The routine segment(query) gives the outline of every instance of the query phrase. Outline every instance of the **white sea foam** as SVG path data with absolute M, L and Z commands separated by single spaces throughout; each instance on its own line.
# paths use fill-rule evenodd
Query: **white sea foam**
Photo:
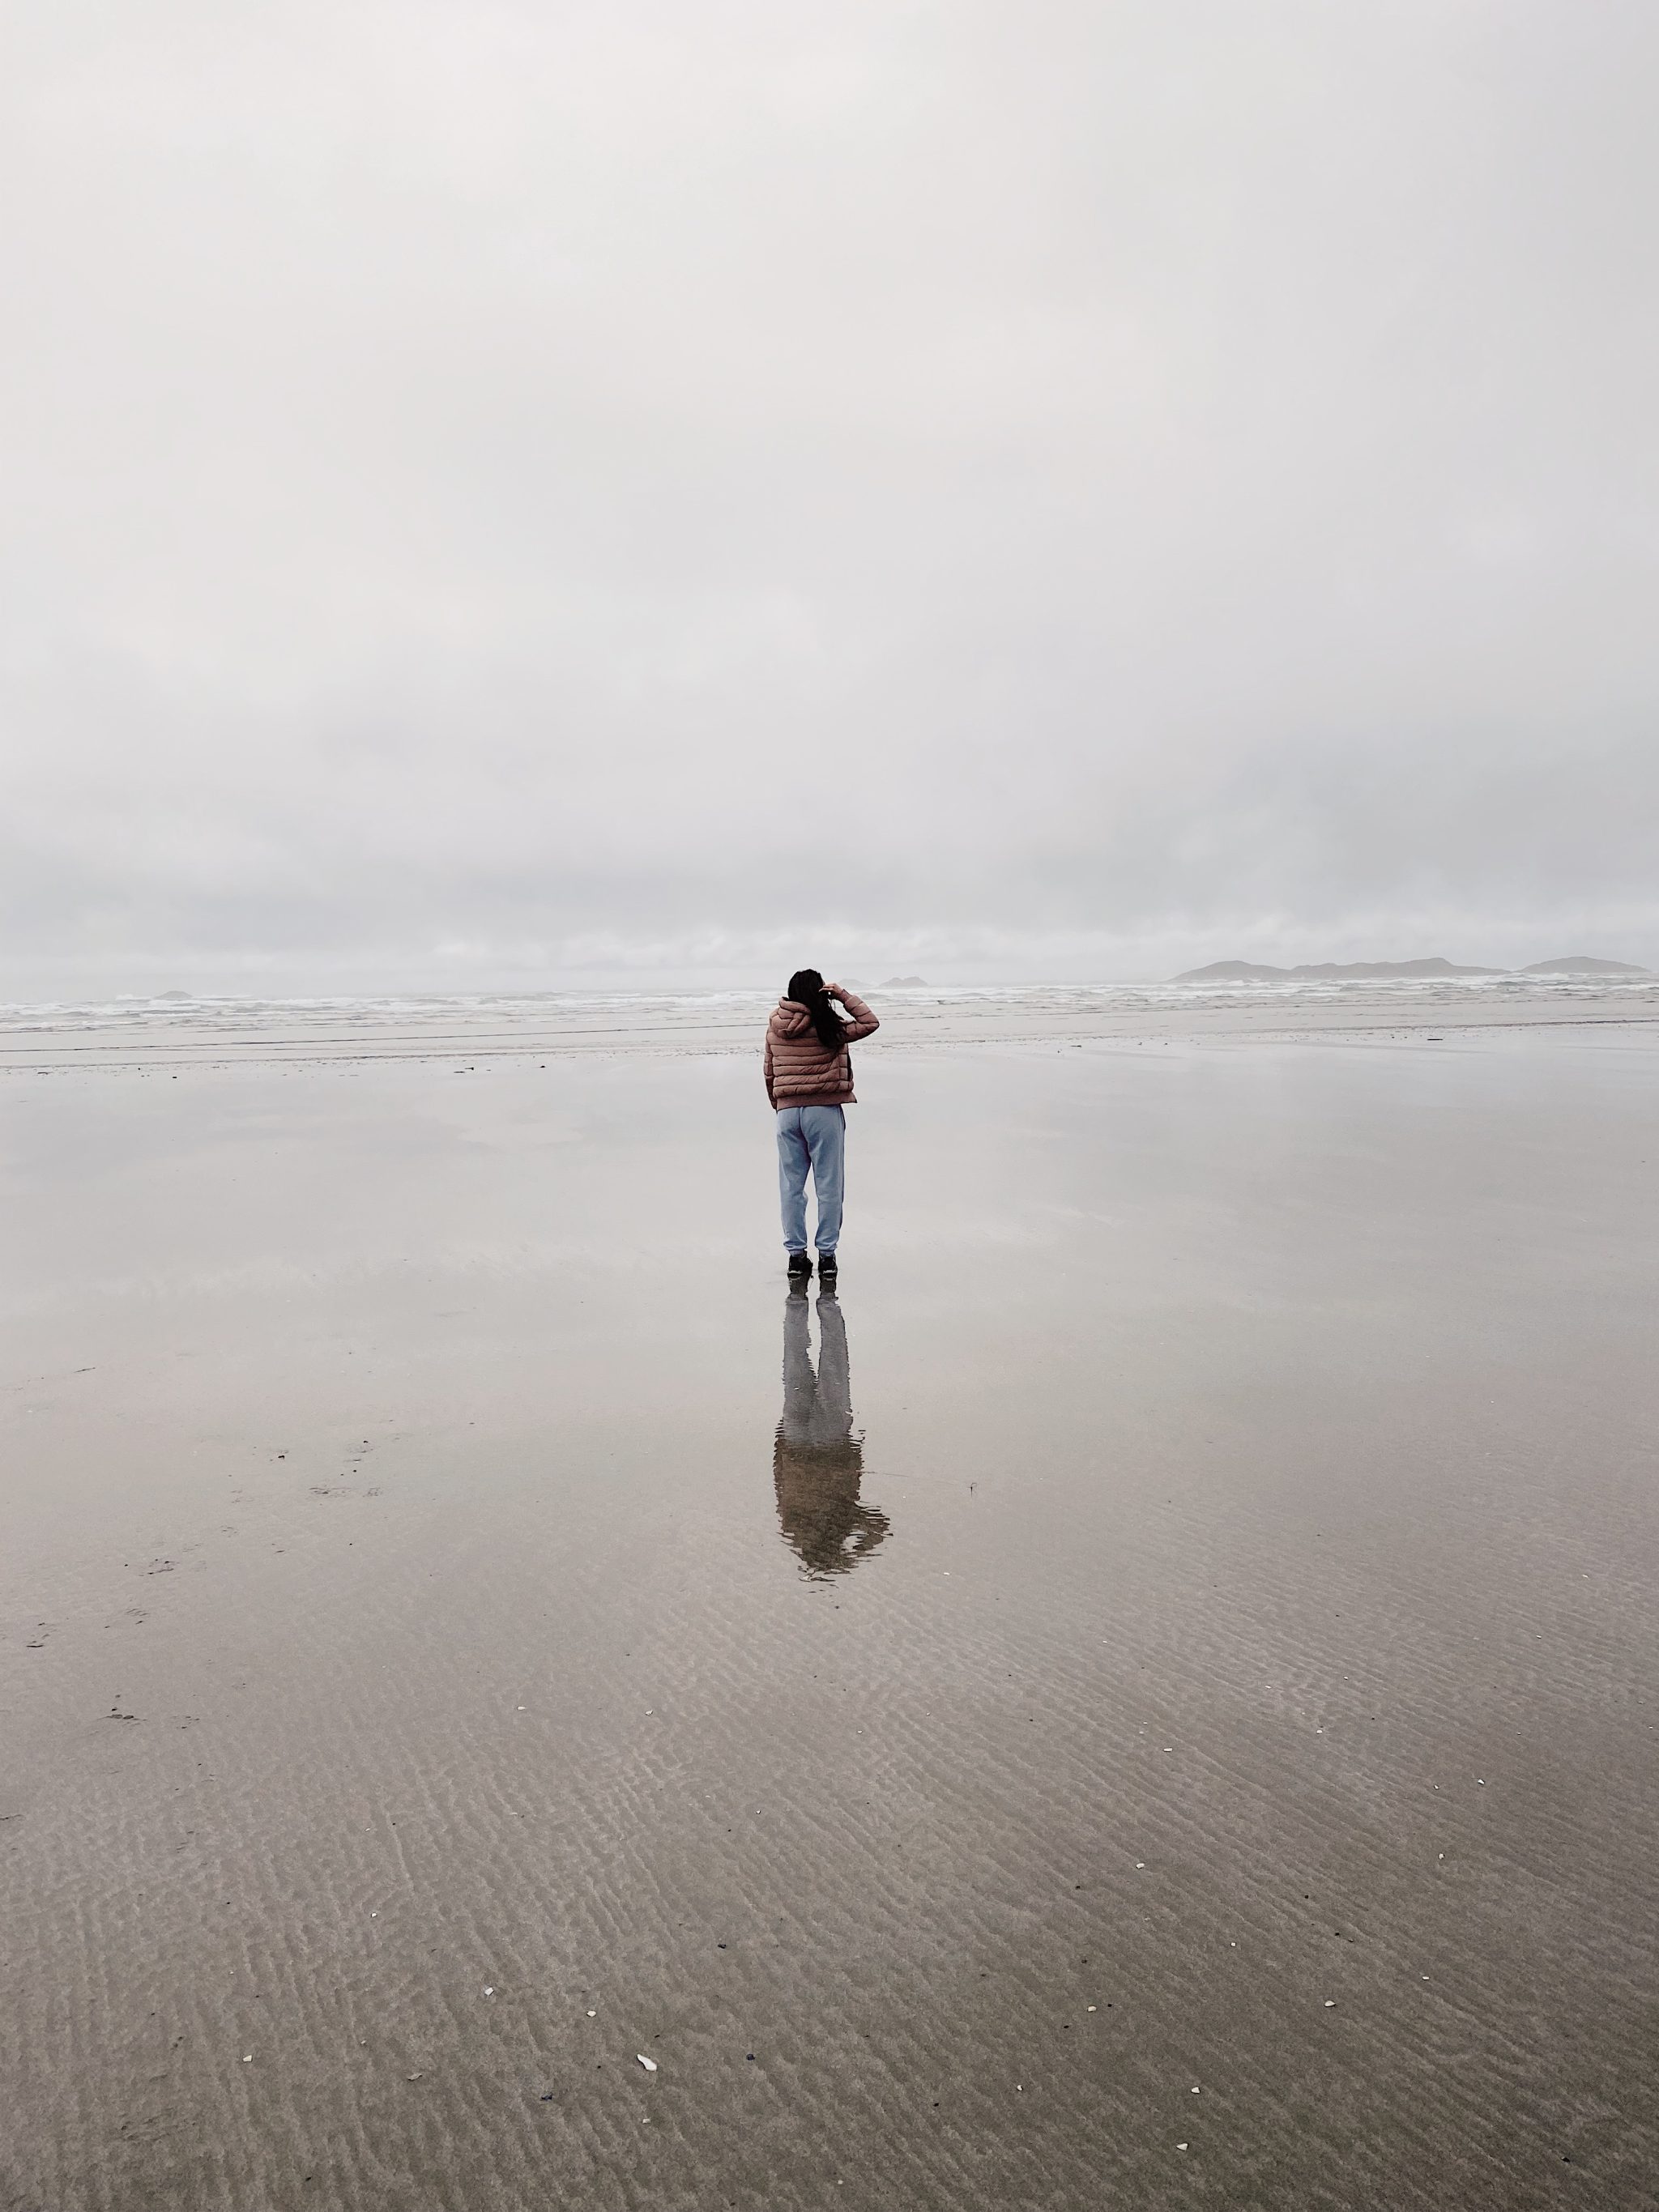
M 0 1006 L 0 1070 L 389 1059 L 503 1058 L 608 1051 L 732 1052 L 756 1049 L 772 992 L 724 991 L 577 991 L 380 996 L 127 998 L 93 1003 Z M 1659 977 L 1545 977 L 1502 974 L 1431 978 L 914 987 L 869 994 L 884 1024 L 872 1050 L 908 1044 L 1271 1033 L 1278 1030 L 1407 1028 L 1542 1020 L 1659 1020 Z

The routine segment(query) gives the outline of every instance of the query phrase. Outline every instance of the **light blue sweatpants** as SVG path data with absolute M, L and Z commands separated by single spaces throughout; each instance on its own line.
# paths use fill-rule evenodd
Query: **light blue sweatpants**
M 817 1200 L 816 1248 L 821 1255 L 836 1250 L 843 1209 L 845 1118 L 841 1106 L 816 1105 L 776 1109 L 780 1194 L 784 1242 L 790 1253 L 806 1250 L 805 1186 L 810 1164 Z

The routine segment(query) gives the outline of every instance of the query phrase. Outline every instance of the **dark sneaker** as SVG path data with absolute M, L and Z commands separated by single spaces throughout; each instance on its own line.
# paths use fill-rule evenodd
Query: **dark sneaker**
M 791 1279 L 807 1279 L 811 1274 L 811 1266 L 810 1257 L 805 1251 L 789 1253 L 787 1273 Z
M 820 1281 L 834 1283 L 838 1276 L 836 1255 L 833 1251 L 819 1255 L 818 1270 Z

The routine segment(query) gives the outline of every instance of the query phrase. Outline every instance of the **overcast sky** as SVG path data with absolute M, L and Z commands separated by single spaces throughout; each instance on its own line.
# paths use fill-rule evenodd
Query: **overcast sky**
M 3 682 L 0 986 L 16 994 L 178 985 L 768 976 L 805 957 L 868 977 L 901 966 L 951 978 L 1146 975 L 1212 957 L 1659 955 L 1659 461 L 1658 11 L 1649 0 L 7 0 L 0 8 L 0 678 Z

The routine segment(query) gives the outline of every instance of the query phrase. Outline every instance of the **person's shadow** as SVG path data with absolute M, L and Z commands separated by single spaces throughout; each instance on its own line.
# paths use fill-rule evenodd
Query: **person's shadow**
M 877 1548 L 889 1532 L 889 1521 L 878 1510 L 860 1503 L 864 1437 L 854 1430 L 845 1323 L 834 1293 L 821 1294 L 817 1302 L 820 1338 L 817 1369 L 814 1370 L 809 1328 L 809 1298 L 805 1285 L 790 1289 L 784 1310 L 783 1413 L 775 1437 L 774 1477 L 781 1534 L 799 1557 L 804 1575 L 814 1580 L 848 1571 Z

